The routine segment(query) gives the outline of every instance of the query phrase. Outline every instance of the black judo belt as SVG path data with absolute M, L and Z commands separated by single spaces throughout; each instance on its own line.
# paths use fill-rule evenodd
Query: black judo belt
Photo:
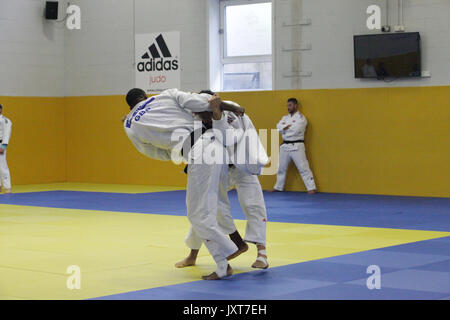
M 184 156 L 183 152 L 185 149 L 185 147 L 188 154 L 189 152 L 197 140 L 206 132 L 207 128 L 203 127 L 201 129 L 201 135 L 199 129 L 197 130 L 192 131 L 189 137 L 186 138 L 183 143 L 183 147 L 181 151 L 181 155 Z M 183 171 L 187 174 L 188 165 L 186 165 Z
M 294 141 L 283 141 L 282 144 L 289 144 L 300 143 L 304 143 L 304 140 L 296 140 Z

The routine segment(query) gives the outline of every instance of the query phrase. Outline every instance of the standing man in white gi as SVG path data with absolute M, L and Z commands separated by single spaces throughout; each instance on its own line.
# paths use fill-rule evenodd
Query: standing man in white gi
M 239 166 L 241 169 L 232 164 L 229 169 L 228 178 L 228 183 L 224 190 L 220 190 L 219 200 L 218 223 L 220 227 L 244 253 L 249 247 L 245 243 L 245 249 L 240 245 L 241 239 L 230 212 L 230 204 L 226 193 L 235 185 L 238 195 L 238 199 L 247 219 L 245 241 L 255 244 L 258 252 L 256 260 L 252 265 L 253 268 L 267 269 L 269 265 L 267 261 L 266 244 L 266 229 L 267 217 L 265 204 L 262 189 L 256 174 L 246 171 L 245 167 Z M 202 242 L 191 227 L 185 240 L 186 245 L 191 249 L 189 256 L 174 265 L 178 268 L 182 268 L 195 265 L 196 261 Z M 228 149 L 236 147 L 234 136 L 237 138 L 240 132 L 244 133 L 246 129 L 253 130 L 254 128 L 247 114 L 240 118 L 229 112 L 224 111 L 229 124 L 227 130 L 234 130 L 238 133 L 227 136 L 233 137 Z M 198 115 L 206 126 L 210 128 L 211 114 L 206 111 Z M 209 91 L 205 90 L 200 93 L 204 93 L 215 94 Z M 260 159 L 264 159 L 262 163 L 266 162 L 264 153 Z M 233 102 L 229 101 L 225 102 L 239 106 Z M 235 154 L 232 150 L 229 154 Z
M 290 98 L 287 102 L 288 115 L 284 116 L 277 125 L 277 129 L 282 135 L 283 142 L 280 148 L 279 160 L 279 164 L 276 183 L 272 192 L 279 192 L 284 190 L 284 188 L 288 166 L 291 160 L 293 160 L 300 174 L 309 194 L 313 194 L 317 192 L 313 174 L 309 166 L 305 151 L 304 139 L 307 123 L 305 116 L 298 111 L 298 102 L 296 98 Z
M 9 143 L 11 133 L 12 123 L 9 119 L 3 116 L 3 108 L 0 103 L 0 193 L 3 187 L 4 191 L 5 189 L 5 193 L 11 193 L 11 185 L 10 172 L 7 164 L 6 155 L 6 150 Z
M 224 127 L 227 120 L 222 113 L 222 108 L 243 114 L 243 109 L 224 104 L 219 98 L 204 94 L 187 93 L 174 89 L 167 90 L 156 96 L 148 98 L 143 90 L 135 88 L 128 92 L 126 99 L 131 111 L 124 122 L 124 127 L 126 134 L 140 152 L 150 157 L 162 160 L 173 160 L 173 156 L 181 153 L 182 144 L 173 139 L 173 133 L 185 131 L 185 140 L 195 136 L 194 131 L 194 118 L 191 112 L 213 111 L 213 128 L 217 126 Z M 237 247 L 218 227 L 217 220 L 218 197 L 220 180 L 227 177 L 227 167 L 225 162 L 208 164 L 203 158 L 206 148 L 213 149 L 215 154 L 220 153 L 226 154 L 226 148 L 210 134 L 205 133 L 192 142 L 192 147 L 188 154 L 183 156 L 189 160 L 187 190 L 186 194 L 187 216 L 196 233 L 202 240 L 217 264 L 217 268 L 215 272 L 202 278 L 206 280 L 215 280 L 232 274 L 232 270 L 227 261 L 235 257 L 240 253 Z

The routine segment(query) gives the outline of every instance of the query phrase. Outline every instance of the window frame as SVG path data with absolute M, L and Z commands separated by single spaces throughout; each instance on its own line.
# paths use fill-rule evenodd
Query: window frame
M 220 67 L 221 91 L 224 91 L 224 65 L 228 64 L 251 63 L 261 63 L 268 62 L 272 63 L 271 89 L 254 89 L 250 91 L 255 91 L 273 90 L 273 36 L 273 13 L 274 7 L 273 1 L 269 0 L 220 0 L 220 49 L 221 56 L 220 59 Z M 260 3 L 271 3 L 271 54 L 267 55 L 257 55 L 235 56 L 228 56 L 226 50 L 227 46 L 226 11 L 226 6 L 233 6 L 253 4 L 257 4 Z M 249 91 L 248 89 L 242 89 L 240 90 L 227 90 L 230 91 Z

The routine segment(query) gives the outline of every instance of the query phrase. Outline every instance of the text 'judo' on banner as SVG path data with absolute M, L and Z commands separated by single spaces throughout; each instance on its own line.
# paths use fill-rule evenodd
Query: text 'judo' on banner
M 164 90 L 171 88 L 180 88 L 180 31 L 140 34 L 135 34 L 135 83 L 136 87 L 141 88 L 148 93 L 159 93 Z

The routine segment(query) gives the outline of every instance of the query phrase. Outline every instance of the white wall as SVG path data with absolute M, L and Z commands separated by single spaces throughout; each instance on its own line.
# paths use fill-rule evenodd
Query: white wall
M 133 20 L 134 13 L 132 0 L 71 0 L 71 3 L 81 7 L 81 30 L 65 30 L 65 76 L 66 80 L 65 93 L 68 96 L 123 94 L 134 85 L 134 41 Z
M 71 96 L 123 94 L 134 85 L 134 34 L 170 31 L 181 31 L 181 89 L 186 90 L 196 90 L 206 88 L 208 75 L 207 52 L 207 6 L 205 0 L 167 0 L 161 1 L 149 0 L 77 0 L 70 2 L 80 6 L 82 14 L 82 30 L 67 30 L 65 34 L 66 80 L 66 95 Z
M 208 35 L 207 22 L 208 10 L 207 1 L 203 0 L 166 0 L 162 1 L 136 0 L 136 34 L 143 33 L 165 31 L 180 31 L 181 45 L 180 50 L 181 60 L 181 89 L 189 91 L 202 89 L 206 88 L 208 75 L 207 56 L 207 33 Z
M 343 88 L 401 86 L 425 86 L 450 85 L 450 0 L 404 0 L 404 23 L 407 31 L 420 31 L 422 42 L 422 70 L 427 70 L 431 72 L 431 78 L 411 79 L 400 79 L 390 83 L 382 81 L 367 79 L 362 80 L 353 78 L 353 34 L 362 34 L 379 33 L 379 31 L 371 31 L 367 29 L 366 24 L 367 15 L 366 10 L 369 5 L 378 4 L 382 9 L 382 22 L 385 18 L 386 0 L 275 0 L 275 45 L 276 89 L 317 88 Z M 397 0 L 389 0 L 389 24 L 393 27 L 397 22 Z M 297 46 L 299 40 L 304 43 L 310 43 L 313 49 L 299 52 L 288 52 L 282 51 L 282 47 L 288 48 Z M 311 25 L 304 26 L 282 27 L 283 22 L 293 22 L 308 18 L 312 20 Z M 312 77 L 292 78 L 282 77 L 298 70 L 311 71 Z
M 0 95 L 9 96 L 64 96 L 64 25 L 60 22 L 44 20 L 44 0 L 0 0 Z
M 209 19 L 218 16 L 211 13 L 210 3 L 217 0 L 73 0 L 69 2 L 81 6 L 82 30 L 67 30 L 62 22 L 47 21 L 43 19 L 44 0 L 0 0 L 0 95 L 69 96 L 123 94 L 134 85 L 134 33 L 166 31 L 181 31 L 181 90 L 195 90 L 206 88 L 213 77 L 209 74 L 208 46 L 217 30 L 208 31 Z M 389 83 L 373 80 L 359 80 L 353 78 L 353 34 L 372 33 L 365 27 L 366 9 L 369 4 L 380 4 L 384 12 L 386 0 L 274 0 L 274 89 L 321 88 L 344 88 L 390 86 L 423 86 L 450 85 L 450 0 L 404 0 L 404 23 L 408 31 L 420 31 L 422 38 L 422 57 L 423 69 L 431 71 L 431 78 L 408 80 L 399 80 Z M 394 26 L 397 16 L 397 0 L 390 0 L 390 25 Z M 310 43 L 313 49 L 299 52 L 288 52 L 281 50 L 297 46 L 303 43 Z M 313 21 L 307 26 L 283 27 L 283 23 L 295 22 L 308 17 Z M 312 77 L 290 78 L 285 76 L 300 71 L 312 71 Z M 60 1 L 60 20 L 67 5 L 67 1 Z

